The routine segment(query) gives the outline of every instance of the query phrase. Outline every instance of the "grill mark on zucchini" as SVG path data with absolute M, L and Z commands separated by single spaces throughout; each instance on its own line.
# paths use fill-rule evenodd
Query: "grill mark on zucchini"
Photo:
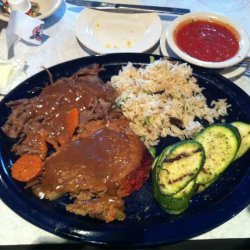
M 165 159 L 164 163 L 171 163 L 175 161 L 177 161 L 181 159 L 189 157 L 193 154 L 198 153 L 202 151 L 202 149 L 198 149 L 194 150 L 195 151 L 189 153 L 188 155 L 188 153 L 184 153 L 177 156 L 173 158 L 167 159 Z
M 160 169 L 159 167 L 155 166 L 153 170 L 152 177 L 153 189 L 153 193 L 154 197 L 156 200 L 167 213 L 172 214 L 179 214 L 185 211 L 188 207 L 190 203 L 190 199 L 194 191 L 195 185 L 195 180 L 192 180 L 185 188 L 181 190 L 177 193 L 171 196 L 168 196 L 164 195 L 160 192 L 157 180 L 157 174 Z
M 184 175 L 179 177 L 179 178 L 173 180 L 169 180 L 168 184 L 173 184 L 184 179 L 186 177 L 193 177 L 194 175 L 194 173 L 188 173 Z
M 186 153 L 181 154 L 175 157 L 170 159 L 167 159 L 163 162 L 166 163 L 171 163 L 175 161 L 181 160 L 182 159 L 187 158 L 193 155 L 194 154 L 198 153 L 202 151 L 202 149 L 197 149 L 193 151 L 188 154 Z M 168 184 L 173 184 L 182 180 L 186 177 L 193 177 L 195 173 L 191 172 L 172 180 L 170 180 L 169 179 Z M 168 173 L 168 170 L 166 169 L 162 169 L 162 171 L 167 171 Z M 160 186 L 164 187 L 164 184 L 160 184 Z
M 204 174 L 209 174 L 209 173 L 206 169 L 202 168 L 201 171 L 202 172 L 206 173 Z
M 186 186 L 187 186 L 189 182 L 195 178 L 200 171 L 204 163 L 205 155 L 202 145 L 198 142 L 190 140 L 186 140 L 175 144 L 168 150 L 164 151 L 163 156 L 159 155 L 160 160 L 156 162 L 160 169 L 158 172 L 157 180 L 159 188 L 163 195 L 172 195 L 178 192 Z

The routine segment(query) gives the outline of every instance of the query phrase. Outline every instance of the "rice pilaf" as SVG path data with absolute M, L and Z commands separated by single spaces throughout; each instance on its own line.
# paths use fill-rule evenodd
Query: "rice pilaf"
M 160 137 L 165 137 L 169 135 L 183 139 L 192 137 L 203 128 L 202 124 L 196 118 L 205 120 L 210 124 L 222 116 L 227 115 L 227 108 L 231 105 L 228 105 L 226 99 L 213 100 L 209 106 L 205 97 L 202 93 L 202 88 L 198 86 L 196 78 L 192 76 L 192 68 L 185 63 L 179 63 L 173 64 L 166 60 L 161 59 L 150 64 L 145 67 L 137 68 L 130 63 L 123 67 L 119 74 L 112 77 L 109 83 L 117 91 L 119 95 L 116 100 L 117 105 L 121 107 L 124 115 L 131 121 L 130 126 L 137 135 L 141 137 L 147 147 L 153 146 L 158 144 Z

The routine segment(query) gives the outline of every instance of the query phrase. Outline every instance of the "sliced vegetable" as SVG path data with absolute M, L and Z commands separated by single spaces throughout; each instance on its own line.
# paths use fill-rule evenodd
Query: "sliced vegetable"
M 188 140 L 174 144 L 170 149 L 166 151 L 170 153 L 163 152 L 166 156 L 164 159 L 159 157 L 159 162 L 157 162 L 157 166 L 160 168 L 158 172 L 157 180 L 161 193 L 165 195 L 173 195 L 177 193 L 182 189 L 188 185 L 188 183 L 196 177 L 200 171 L 203 165 L 205 158 L 205 154 L 202 145 L 198 142 L 191 140 Z
M 158 171 L 160 170 L 159 166 L 156 166 L 153 170 L 153 193 L 156 200 L 167 213 L 172 214 L 179 214 L 185 211 L 188 207 L 190 203 L 190 199 L 193 193 L 195 185 L 195 179 L 194 179 L 183 189 L 174 195 L 172 196 L 168 196 L 164 195 L 160 192 L 157 179 Z
M 205 152 L 206 156 L 206 160 L 204 166 L 200 172 L 197 177 L 197 183 L 201 184 L 205 184 L 210 182 L 217 178 L 229 165 L 233 160 L 237 152 L 241 142 L 240 135 L 237 129 L 233 126 L 229 124 L 215 124 L 208 127 L 202 131 L 196 136 L 195 140 L 199 142 L 203 145 Z
M 163 207 L 166 212 L 170 214 L 178 214 L 182 213 L 189 207 L 191 198 L 194 191 L 195 185 L 195 180 L 192 180 L 185 188 L 176 194 L 172 196 L 166 196 L 165 202 Z
M 244 155 L 250 148 L 250 124 L 245 123 L 237 121 L 237 122 L 230 123 L 237 128 L 240 134 L 241 138 L 241 142 L 240 147 L 234 159 L 235 160 L 236 160 Z
M 70 137 L 72 137 L 75 131 L 78 126 L 79 120 L 79 113 L 77 108 L 74 108 L 70 110 L 67 115 L 66 122 L 66 129 Z
M 58 141 L 60 145 L 62 145 L 66 144 L 73 135 L 75 131 L 78 126 L 79 122 L 79 112 L 77 108 L 74 108 L 70 110 L 66 116 L 65 121 L 65 132 L 60 134 L 57 138 Z
M 156 200 L 167 213 L 172 214 L 179 214 L 185 211 L 189 206 L 191 197 L 194 193 L 198 193 L 203 191 L 212 185 L 230 164 L 234 160 L 240 157 L 250 149 L 250 124 L 239 122 L 234 122 L 231 124 L 215 124 L 210 126 L 199 133 L 195 139 L 199 145 L 192 144 L 193 141 L 189 140 L 177 143 L 166 148 L 155 160 L 152 166 L 153 170 L 153 193 Z M 200 162 L 201 167 L 195 165 Z M 200 147 L 203 153 L 198 149 Z M 203 160 L 200 154 L 203 154 Z M 195 145 L 197 148 L 195 151 Z M 206 160 L 204 160 L 206 154 Z
M 27 155 L 22 155 L 13 165 L 11 169 L 11 174 L 13 178 L 19 181 L 24 182 L 28 182 L 32 180 L 41 174 L 42 170 L 43 164 L 39 156 L 35 155 L 31 155 L 25 154 Z

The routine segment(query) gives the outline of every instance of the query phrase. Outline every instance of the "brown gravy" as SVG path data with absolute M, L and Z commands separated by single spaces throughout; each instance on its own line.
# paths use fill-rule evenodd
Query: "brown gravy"
M 94 84 L 90 84 L 84 81 L 79 84 L 71 83 L 73 82 L 66 79 L 61 79 L 57 82 L 45 88 L 40 95 L 38 104 L 34 108 L 31 112 L 33 117 L 40 117 L 42 121 L 42 129 L 48 132 L 49 140 L 55 140 L 59 135 L 63 135 L 66 133 L 65 128 L 66 114 L 73 108 L 77 108 L 80 113 L 85 110 L 90 110 L 91 106 L 95 106 L 96 100 L 100 98 L 104 100 L 108 100 L 114 93 L 109 87 L 104 85 L 100 83 L 100 80 Z
M 78 193 L 83 190 L 96 190 L 96 192 L 105 191 L 110 195 L 116 195 L 121 180 L 130 172 L 131 148 L 131 142 L 134 141 L 137 145 L 142 153 L 144 149 L 143 146 L 139 147 L 136 136 L 131 140 L 125 133 L 117 132 L 106 127 L 97 131 L 90 136 L 75 140 L 66 145 L 57 153 L 48 158 L 48 159 L 45 163 L 45 172 L 42 180 L 42 184 L 37 187 L 40 190 L 36 190 L 40 193 L 39 197 L 43 196 L 42 193 L 46 193 L 51 191 L 55 191 L 59 193 L 63 193 L 67 192 L 72 193 Z M 138 164 L 139 166 L 141 158 L 139 159 Z

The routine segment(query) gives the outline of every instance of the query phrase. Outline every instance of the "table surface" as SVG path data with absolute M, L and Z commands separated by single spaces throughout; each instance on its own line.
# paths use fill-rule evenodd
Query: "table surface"
M 27 73 L 27 78 L 43 69 L 40 68 L 43 65 L 47 67 L 66 61 L 85 56 L 90 55 L 89 51 L 84 50 L 83 46 L 80 45 L 75 36 L 74 29 L 75 18 L 83 8 L 77 7 L 69 4 L 63 3 L 56 13 L 45 21 L 45 29 L 44 33 L 48 35 L 48 39 L 40 46 L 28 46 L 20 42 L 15 47 L 15 58 L 20 59 L 27 62 L 28 66 Z M 0 245 L 40 244 L 45 243 L 70 243 L 69 241 L 49 233 L 31 224 L 20 217 L 10 209 L 0 200 Z M 156 5 L 168 6 L 173 7 L 188 8 L 192 11 L 207 11 L 225 15 L 233 18 L 241 24 L 245 29 L 250 37 L 250 0 L 238 1 L 230 0 L 226 1 L 218 0 L 196 0 L 182 1 L 174 0 L 170 1 L 158 0 L 153 2 Z M 243 211 L 227 222 L 213 230 L 194 238 L 194 240 L 211 239 L 236 238 L 250 238 L 250 205 Z M 250 95 L 250 78 L 244 75 L 232 80 L 239 86 Z M 138 3 L 148 5 L 152 4 L 152 1 L 146 0 L 136 1 L 132 0 L 125 3 Z M 163 18 L 163 24 L 166 28 L 172 18 Z M 7 23 L 0 21 L 0 29 L 6 27 Z M 1 59 L 1 51 L 4 45 L 2 40 L 0 40 L 1 49 L 0 52 Z M 153 53 L 160 54 L 159 48 L 156 48 Z

